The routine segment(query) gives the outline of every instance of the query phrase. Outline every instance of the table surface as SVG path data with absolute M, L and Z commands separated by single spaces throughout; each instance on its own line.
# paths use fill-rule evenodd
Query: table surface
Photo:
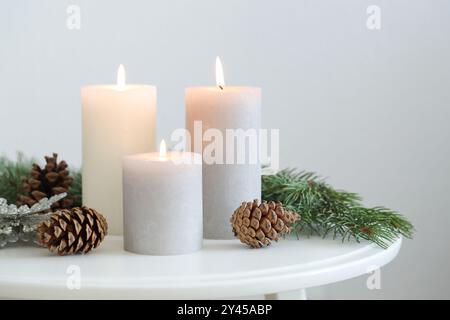
M 12 247 L 0 249 L 0 297 L 16 298 L 65 299 L 107 299 L 111 298 L 130 299 L 190 299 L 223 298 L 262 294 L 267 294 L 312 287 L 344 280 L 366 274 L 373 267 L 381 267 L 395 258 L 401 246 L 401 237 L 386 250 L 364 241 L 360 243 L 314 237 L 297 239 L 285 239 L 265 249 L 249 249 L 236 240 L 205 240 L 203 249 L 195 254 L 176 256 L 145 256 L 123 251 L 122 237 L 109 236 L 99 248 L 89 254 L 59 257 L 51 255 L 46 249 L 31 247 Z

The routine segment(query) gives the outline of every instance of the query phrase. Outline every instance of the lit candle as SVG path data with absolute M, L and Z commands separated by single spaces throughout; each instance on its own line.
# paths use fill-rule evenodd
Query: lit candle
M 233 163 L 223 164 L 205 161 L 205 152 L 211 142 L 204 140 L 204 134 L 209 129 L 215 129 L 223 135 L 223 162 L 226 163 L 227 153 L 226 146 L 233 142 L 226 138 L 226 129 L 241 129 L 245 131 L 252 129 L 258 133 L 260 128 L 261 118 L 261 89 L 256 87 L 238 87 L 225 85 L 222 65 L 219 58 L 216 58 L 216 86 L 187 88 L 185 100 L 186 106 L 186 126 L 191 138 L 191 148 L 198 152 L 203 152 L 203 198 L 204 220 L 204 234 L 207 239 L 229 239 L 233 238 L 230 226 L 229 220 L 233 212 L 242 202 L 261 197 L 261 171 L 259 159 L 255 162 L 248 161 L 238 165 L 237 160 Z M 198 121 L 201 121 L 200 144 L 197 137 Z M 243 148 L 235 147 L 235 152 L 241 152 Z M 251 152 L 248 148 L 247 155 Z M 255 149 L 256 155 L 259 149 Z
M 102 85 L 86 86 L 81 89 L 82 107 L 82 145 L 83 157 L 82 164 L 83 204 L 94 208 L 106 216 L 111 234 L 122 234 L 123 230 L 122 199 L 122 175 L 121 160 L 124 155 L 150 151 L 154 150 L 154 144 L 156 124 L 156 87 L 147 85 L 125 85 L 125 69 L 121 64 L 117 72 L 117 85 Z
M 203 239 L 202 192 L 202 166 L 200 154 L 185 152 L 167 152 L 164 140 L 160 143 L 160 153 L 148 153 L 125 156 L 123 160 L 123 193 L 124 215 L 124 248 L 128 251 L 141 254 L 156 255 L 168 255 L 185 254 L 197 251 L 201 248 Z

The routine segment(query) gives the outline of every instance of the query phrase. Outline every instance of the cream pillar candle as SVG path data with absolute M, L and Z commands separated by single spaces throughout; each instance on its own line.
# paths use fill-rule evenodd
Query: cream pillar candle
M 227 150 L 234 139 L 226 139 L 228 129 L 242 129 L 246 132 L 251 129 L 258 134 L 261 120 L 261 95 L 260 88 L 252 87 L 232 87 L 224 85 L 222 67 L 219 59 L 216 66 L 217 87 L 195 87 L 186 89 L 186 125 L 191 138 L 191 147 L 196 151 L 203 152 L 203 199 L 204 221 L 204 237 L 211 239 L 230 239 L 234 237 L 232 233 L 229 220 L 234 210 L 244 201 L 249 201 L 261 197 L 261 171 L 259 159 L 252 163 L 247 155 L 248 160 L 243 163 L 227 163 Z M 212 141 L 201 141 L 208 129 L 216 129 L 223 135 L 223 164 L 217 163 L 205 162 L 205 152 L 207 147 Z M 244 152 L 246 146 L 239 145 L 234 147 L 235 152 Z M 199 133 L 197 131 L 201 125 L 200 147 L 197 137 Z M 246 150 L 248 156 L 250 148 Z M 236 159 L 241 155 L 237 154 Z
M 153 255 L 168 255 L 185 254 L 197 251 L 201 248 L 203 239 L 202 190 L 202 170 L 201 155 L 187 152 L 179 153 L 165 153 L 165 143 L 161 143 L 162 147 L 160 153 L 150 153 L 125 156 L 123 160 L 123 192 L 124 214 L 124 249 L 135 253 Z
M 122 156 L 130 154 L 153 151 L 156 125 L 156 87 L 147 85 L 125 85 L 125 74 L 123 66 L 119 66 L 117 85 L 102 85 L 86 86 L 81 89 L 82 107 L 82 170 L 83 204 L 96 209 L 104 215 L 108 221 L 110 234 L 122 234 L 123 230 L 122 201 Z

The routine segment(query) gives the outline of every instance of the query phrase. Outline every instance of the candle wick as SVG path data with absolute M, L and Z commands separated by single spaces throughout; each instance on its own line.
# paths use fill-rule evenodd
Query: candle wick
M 222 90 L 225 88 L 221 85 L 219 85 L 219 88 Z

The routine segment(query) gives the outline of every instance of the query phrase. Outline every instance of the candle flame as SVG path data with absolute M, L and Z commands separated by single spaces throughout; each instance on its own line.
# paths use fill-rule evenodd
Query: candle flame
M 118 68 L 117 75 L 117 86 L 119 89 L 120 90 L 124 90 L 125 88 L 126 78 L 125 69 L 123 65 L 121 63 Z
M 165 140 L 163 139 L 160 144 L 160 156 L 159 154 L 160 159 L 165 159 L 167 156 L 167 150 Z
M 224 80 L 224 76 L 223 67 L 220 59 L 217 55 L 216 60 L 216 83 L 219 88 L 223 89 L 223 88 L 225 84 Z

